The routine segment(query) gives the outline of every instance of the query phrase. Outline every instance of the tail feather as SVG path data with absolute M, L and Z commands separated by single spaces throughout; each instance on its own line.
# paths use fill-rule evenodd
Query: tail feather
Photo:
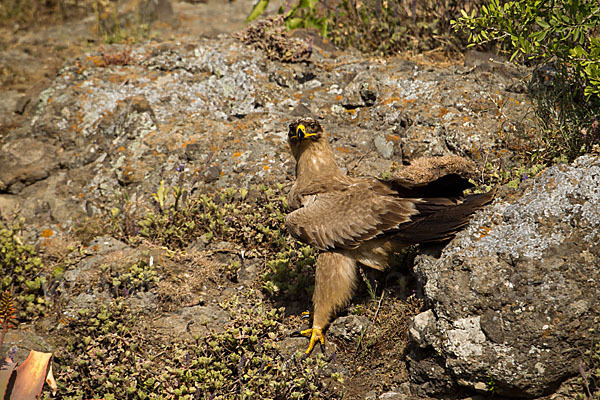
M 450 205 L 444 202 L 439 202 L 434 199 L 425 199 L 424 203 L 416 205 L 419 213 L 423 217 L 415 221 L 402 225 L 399 231 L 394 234 L 394 238 L 405 242 L 414 244 L 423 243 L 442 242 L 450 239 L 467 224 L 473 213 L 493 200 L 496 191 L 491 191 L 486 193 L 470 195 L 464 198 L 460 204 Z

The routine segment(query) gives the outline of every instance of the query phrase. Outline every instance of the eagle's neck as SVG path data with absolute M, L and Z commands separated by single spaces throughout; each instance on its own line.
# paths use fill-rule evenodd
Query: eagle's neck
M 294 155 L 297 161 L 296 168 L 296 173 L 297 181 L 305 181 L 309 182 L 317 178 L 323 179 L 324 178 L 334 180 L 345 180 L 345 175 L 342 170 L 338 167 L 332 150 L 324 137 L 317 141 L 307 141 L 301 144 Z

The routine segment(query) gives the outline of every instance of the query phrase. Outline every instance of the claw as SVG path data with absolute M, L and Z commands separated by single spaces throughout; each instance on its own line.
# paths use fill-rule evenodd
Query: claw
M 311 353 L 314 347 L 317 342 L 320 342 L 322 346 L 324 345 L 324 341 L 325 339 L 321 329 L 317 328 L 312 328 L 301 331 L 300 334 L 303 336 L 310 337 L 309 345 L 308 348 L 305 353 L 307 355 Z
M 310 318 L 310 312 L 306 311 L 302 312 L 301 320 Z

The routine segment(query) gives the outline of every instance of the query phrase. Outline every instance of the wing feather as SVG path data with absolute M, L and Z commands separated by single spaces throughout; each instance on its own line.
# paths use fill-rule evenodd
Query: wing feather
M 411 216 L 418 213 L 415 205 L 420 199 L 406 199 L 375 191 L 370 182 L 366 181 L 358 184 L 347 186 L 342 190 L 320 193 L 315 196 L 314 200 L 292 212 L 286 217 L 286 227 L 293 236 L 322 250 L 329 250 L 337 248 L 355 248 L 363 242 L 396 228 L 400 225 L 411 221 Z

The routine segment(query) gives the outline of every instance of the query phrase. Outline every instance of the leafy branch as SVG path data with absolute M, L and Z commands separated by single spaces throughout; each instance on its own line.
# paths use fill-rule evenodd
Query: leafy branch
M 480 7 L 478 15 L 473 9 L 470 14 L 463 10 L 459 18 L 450 22 L 455 30 L 462 30 L 469 33 L 469 47 L 494 42 L 498 43 L 501 49 L 510 53 L 510 61 L 532 60 L 544 64 L 555 60 L 570 70 L 583 81 L 584 93 L 587 99 L 600 96 L 600 3 L 594 0 L 564 0 L 559 2 L 543 0 L 530 1 L 520 0 L 501 3 L 500 0 L 490 0 L 488 4 Z

